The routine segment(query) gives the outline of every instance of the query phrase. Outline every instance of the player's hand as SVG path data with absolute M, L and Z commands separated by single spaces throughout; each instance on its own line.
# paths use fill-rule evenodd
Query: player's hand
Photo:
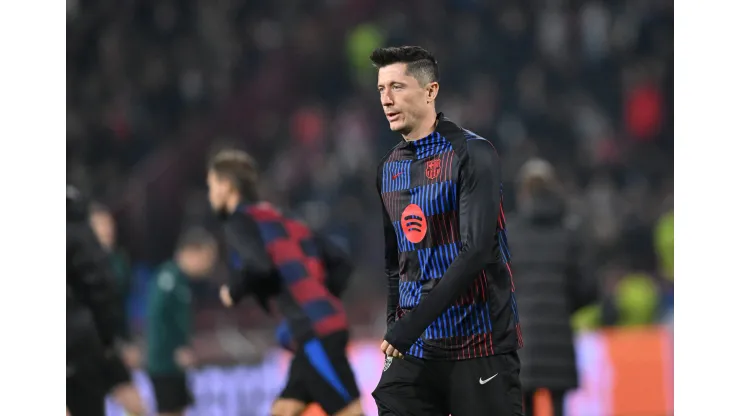
M 186 369 L 194 367 L 196 362 L 196 358 L 193 350 L 189 347 L 180 347 L 175 352 L 175 361 L 181 368 Z
M 229 288 L 225 285 L 222 285 L 220 291 L 220 298 L 222 303 L 225 307 L 229 308 L 233 306 L 233 301 L 230 294 Z
M 403 358 L 403 354 L 402 354 L 387 341 L 385 339 L 382 343 L 380 348 L 383 353 L 388 357 L 397 358 Z
M 146 413 L 146 409 L 143 400 L 135 386 L 131 382 L 120 384 L 113 389 L 111 393 L 113 399 L 117 402 L 130 414 L 138 416 L 144 416 Z

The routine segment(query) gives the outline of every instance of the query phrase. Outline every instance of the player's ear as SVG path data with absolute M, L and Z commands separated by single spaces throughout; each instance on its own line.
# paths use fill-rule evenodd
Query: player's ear
M 426 88 L 427 102 L 431 102 L 435 100 L 438 94 L 439 90 L 439 83 L 437 82 L 432 82 L 428 84 L 427 84 Z

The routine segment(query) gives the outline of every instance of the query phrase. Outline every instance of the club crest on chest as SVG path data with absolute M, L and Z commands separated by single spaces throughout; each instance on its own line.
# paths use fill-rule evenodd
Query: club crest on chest
M 441 170 L 441 159 L 436 158 L 426 162 L 426 166 L 425 171 L 426 176 L 429 180 L 433 180 L 437 178 L 440 174 Z

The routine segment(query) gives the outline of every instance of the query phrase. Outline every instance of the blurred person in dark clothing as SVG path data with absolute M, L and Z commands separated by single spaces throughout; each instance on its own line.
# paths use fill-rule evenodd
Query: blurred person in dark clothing
M 88 222 L 88 206 L 76 188 L 67 186 L 67 388 L 67 409 L 73 416 L 104 415 L 105 397 L 110 391 L 129 413 L 144 414 L 143 402 L 131 382 L 130 373 L 123 363 L 115 345 L 125 336 L 122 332 L 123 320 L 115 282 L 105 254 Z
M 418 46 L 377 48 L 370 57 L 378 72 L 377 88 L 382 107 L 392 131 L 401 135 L 402 139 L 382 160 L 377 169 L 377 190 L 381 199 L 384 222 L 386 275 L 388 284 L 387 330 L 380 348 L 387 357 L 381 378 L 373 394 L 380 415 L 420 415 L 511 416 L 523 414 L 517 351 L 523 346 L 506 241 L 506 224 L 502 202 L 501 162 L 491 142 L 457 125 L 436 110 L 436 101 L 439 90 L 439 70 L 435 56 Z
M 509 244 L 515 255 L 513 263 L 516 267 L 517 274 L 515 278 L 520 321 L 527 329 L 527 347 L 521 350 L 521 380 L 525 398 L 525 410 L 527 415 L 534 415 L 533 396 L 538 389 L 545 389 L 549 391 L 555 416 L 563 414 L 564 397 L 567 391 L 578 387 L 578 378 L 570 317 L 574 311 L 596 299 L 595 286 L 586 281 L 581 272 L 581 257 L 580 242 L 575 229 L 567 223 L 564 201 L 558 194 L 553 167 L 546 160 L 532 159 L 524 164 L 521 170 L 516 215 L 509 216 L 508 227 L 510 233 Z
M 188 387 L 185 370 L 194 366 L 196 358 L 191 347 L 192 325 L 192 298 L 190 281 L 208 278 L 215 264 L 217 256 L 217 244 L 215 238 L 203 228 L 192 228 L 185 231 L 180 237 L 173 260 L 167 262 L 160 267 L 150 285 L 148 293 L 147 322 L 147 371 L 151 379 L 159 415 L 182 415 L 187 407 L 193 403 L 193 397 Z
M 122 348 L 122 355 L 125 363 L 131 368 L 139 368 L 141 359 L 139 350 L 132 341 L 129 322 L 126 318 L 126 302 L 131 293 L 132 275 L 129 259 L 126 254 L 117 244 L 116 221 L 111 211 L 105 206 L 99 203 L 93 203 L 90 207 L 89 222 L 95 233 L 100 244 L 107 254 L 118 288 L 121 312 L 124 317 L 124 325 L 121 332 L 125 338 L 126 343 Z
M 330 415 L 362 416 L 359 391 L 346 352 L 349 335 L 344 307 L 338 297 L 346 286 L 346 280 L 351 270 L 347 256 L 329 241 L 312 232 L 306 224 L 282 214 L 270 204 L 259 200 L 257 167 L 252 157 L 243 151 L 226 149 L 216 153 L 209 163 L 208 173 L 209 201 L 214 211 L 223 221 L 229 254 L 229 265 L 232 271 L 228 284 L 221 288 L 220 298 L 226 307 L 231 307 L 248 295 L 253 295 L 265 311 L 272 313 L 270 305 L 274 303 L 287 322 L 279 332 L 284 339 L 283 344 L 294 352 L 286 386 L 274 403 L 271 412 L 272 416 L 298 416 L 311 401 L 318 404 Z

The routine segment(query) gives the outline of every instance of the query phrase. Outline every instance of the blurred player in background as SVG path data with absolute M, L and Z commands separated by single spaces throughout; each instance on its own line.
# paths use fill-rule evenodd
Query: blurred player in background
M 145 410 L 141 398 L 131 382 L 130 373 L 123 363 L 115 345 L 124 337 L 123 331 L 124 323 L 119 294 L 105 254 L 88 222 L 88 205 L 75 187 L 67 186 L 67 400 L 67 409 L 73 416 L 96 415 L 104 414 L 106 394 L 110 392 L 128 412 L 143 415 Z
M 217 258 L 217 244 L 213 236 L 203 228 L 190 228 L 183 233 L 178 242 L 174 259 L 162 265 L 157 272 L 149 290 L 147 326 L 147 371 L 151 380 L 157 404 L 158 415 L 174 416 L 184 414 L 186 408 L 193 403 L 193 397 L 188 387 L 185 370 L 195 366 L 195 356 L 190 344 L 192 332 L 192 312 L 190 280 L 207 278 L 211 273 Z
M 378 167 L 377 184 L 383 207 L 386 271 L 389 287 L 387 314 L 388 328 L 380 348 L 388 358 L 374 395 L 380 415 L 479 416 L 511 416 L 523 414 L 517 350 L 523 346 L 518 319 L 507 246 L 502 201 L 501 168 L 498 154 L 490 142 L 460 127 L 436 111 L 435 103 L 439 90 L 439 70 L 435 57 L 423 48 L 406 46 L 376 49 L 370 59 L 378 70 L 378 94 L 391 130 L 404 137 L 383 159 Z
M 228 285 L 221 288 L 221 299 L 225 306 L 230 307 L 251 293 L 267 312 L 271 311 L 269 301 L 274 300 L 278 310 L 287 320 L 288 346 L 296 352 L 291 364 L 288 384 L 275 402 L 271 412 L 273 416 L 299 416 L 309 402 L 318 403 L 328 414 L 344 416 L 362 415 L 359 393 L 346 353 L 349 336 L 344 308 L 337 296 L 346 284 L 346 277 L 349 273 L 345 256 L 327 240 L 320 239 L 304 224 L 283 215 L 267 202 L 260 202 L 257 190 L 258 178 L 255 162 L 247 153 L 236 150 L 222 150 L 210 160 L 208 174 L 209 200 L 214 211 L 223 220 L 229 253 L 229 262 L 232 272 Z

